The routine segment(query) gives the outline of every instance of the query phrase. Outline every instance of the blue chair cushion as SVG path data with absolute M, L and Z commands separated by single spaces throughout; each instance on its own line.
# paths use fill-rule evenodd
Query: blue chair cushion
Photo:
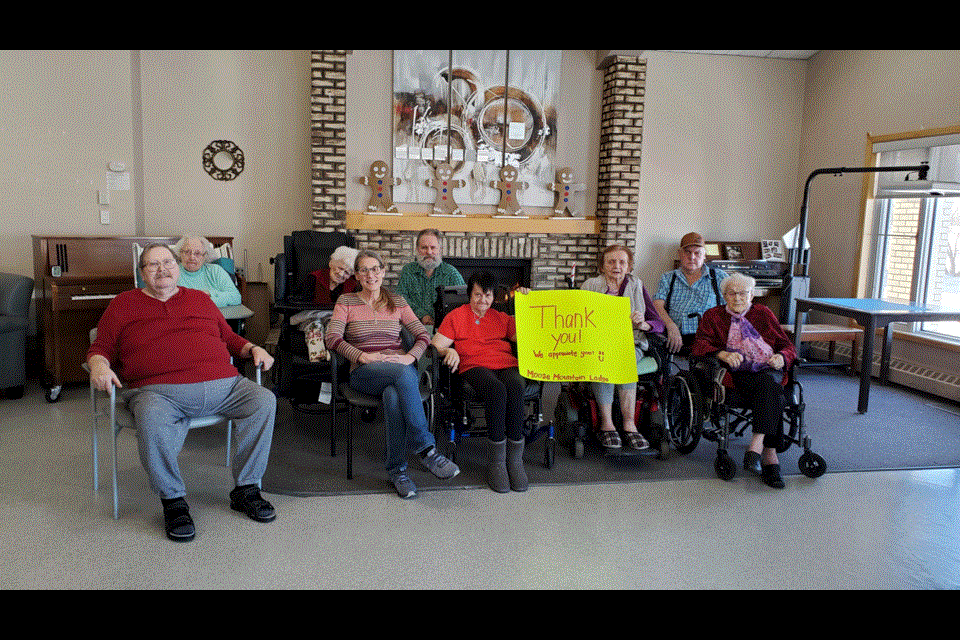
M 235 273 L 236 271 L 234 259 L 222 257 L 211 261 L 212 264 L 216 264 L 222 267 L 231 277 L 231 278 L 235 278 Z

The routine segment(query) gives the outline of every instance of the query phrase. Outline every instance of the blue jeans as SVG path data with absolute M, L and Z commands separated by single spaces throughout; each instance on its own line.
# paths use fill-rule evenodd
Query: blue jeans
M 358 366 L 350 373 L 350 387 L 357 391 L 382 398 L 387 434 L 386 468 L 389 475 L 393 476 L 407 469 L 407 457 L 410 452 L 421 452 L 435 445 L 435 440 L 429 428 L 419 390 L 419 374 L 415 365 L 386 362 L 375 362 Z

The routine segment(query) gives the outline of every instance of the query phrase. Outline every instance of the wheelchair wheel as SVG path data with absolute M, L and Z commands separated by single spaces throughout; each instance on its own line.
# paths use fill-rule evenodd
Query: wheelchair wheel
M 807 451 L 801 455 L 798 461 L 798 465 L 801 473 L 810 478 L 817 478 L 823 475 L 826 470 L 826 464 L 824 459 L 819 455 L 810 451 Z
M 694 450 L 699 442 L 702 433 L 703 419 L 699 406 L 699 390 L 697 382 L 693 374 L 687 371 L 680 371 L 677 375 L 671 378 L 668 384 L 666 403 L 665 409 L 669 435 L 672 443 L 676 451 L 681 454 L 687 454 Z
M 571 445 L 571 453 L 574 459 L 581 459 L 584 454 L 584 443 L 587 436 L 588 429 L 588 425 L 578 421 L 573 424 L 574 436 Z
M 726 451 L 722 450 L 718 452 L 715 462 L 715 471 L 718 478 L 727 481 L 732 480 L 736 474 L 736 465 L 733 460 Z

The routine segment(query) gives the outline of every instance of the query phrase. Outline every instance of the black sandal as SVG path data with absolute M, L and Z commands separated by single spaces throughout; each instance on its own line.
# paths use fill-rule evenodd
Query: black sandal
M 179 542 L 187 542 L 193 540 L 195 536 L 195 528 L 194 523 L 189 513 L 189 506 L 183 498 L 179 498 L 168 504 L 164 505 L 164 516 L 166 535 L 171 540 Z
M 272 505 L 260 495 L 259 488 L 255 485 L 244 485 L 246 486 L 237 487 L 230 492 L 231 508 L 244 513 L 253 520 L 260 522 L 270 522 L 276 519 L 276 513 Z

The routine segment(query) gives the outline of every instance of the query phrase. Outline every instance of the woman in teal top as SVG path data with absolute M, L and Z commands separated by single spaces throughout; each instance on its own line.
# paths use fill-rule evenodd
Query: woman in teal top
M 218 308 L 241 305 L 241 295 L 227 271 L 219 265 L 210 263 L 212 244 L 205 238 L 197 236 L 184 236 L 174 247 L 180 259 L 182 267 L 177 285 L 207 292 Z

